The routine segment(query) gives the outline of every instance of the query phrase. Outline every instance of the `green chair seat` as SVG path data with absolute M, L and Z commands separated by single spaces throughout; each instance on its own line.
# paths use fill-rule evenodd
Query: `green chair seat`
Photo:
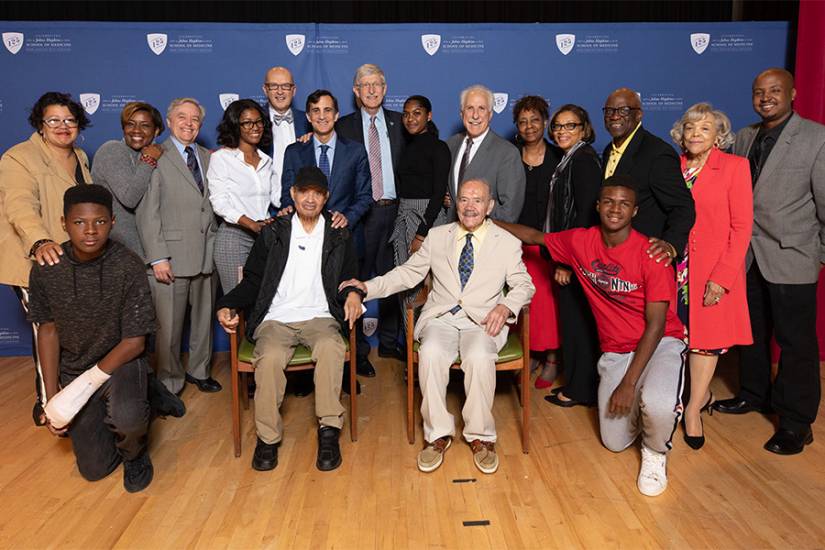
M 288 364 L 288 366 L 300 365 L 312 362 L 310 348 L 302 345 L 298 345 L 292 358 Z M 239 347 L 238 358 L 240 362 L 248 363 L 252 363 L 254 348 L 255 346 L 244 337 Z M 347 352 L 349 348 L 349 344 L 348 340 L 344 339 Z
M 498 354 L 497 363 L 503 363 L 512 361 L 523 358 L 523 351 L 519 333 L 509 332 L 508 338 L 505 344 Z M 414 352 L 418 352 L 420 345 L 416 340 L 413 345 Z M 460 357 L 457 357 L 453 363 L 460 363 Z

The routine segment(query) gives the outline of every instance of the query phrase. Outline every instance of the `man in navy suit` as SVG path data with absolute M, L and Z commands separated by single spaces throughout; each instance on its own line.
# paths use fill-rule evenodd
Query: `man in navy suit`
M 302 136 L 312 131 L 303 111 L 292 108 L 292 102 L 297 90 L 293 77 L 289 70 L 283 67 L 273 67 L 266 72 L 262 89 L 267 98 L 268 104 L 269 118 L 272 128 L 272 147 L 266 152 L 273 160 L 273 165 L 277 175 L 282 175 L 284 155 L 286 148 Z
M 312 137 L 304 143 L 295 143 L 286 148 L 282 181 L 281 213 L 291 212 L 294 206 L 289 192 L 299 170 L 306 166 L 316 166 L 327 176 L 329 184 L 329 197 L 325 208 L 331 211 L 332 228 L 349 227 L 353 235 L 359 257 L 364 256 L 363 218 L 373 204 L 369 163 L 363 146 L 337 135 L 334 124 L 338 119 L 338 101 L 328 90 L 315 90 L 306 100 L 306 116 L 312 126 Z M 370 375 L 358 362 L 357 373 L 364 375 Z M 308 393 L 308 388 L 303 388 L 298 391 L 303 394 Z
M 335 126 L 340 136 L 360 144 L 367 155 L 371 176 L 372 205 L 363 218 L 364 252 L 360 267 L 362 280 L 384 275 L 394 267 L 394 254 L 390 239 L 393 233 L 398 210 L 398 196 L 396 191 L 395 172 L 405 143 L 401 113 L 384 108 L 383 103 L 387 89 L 386 79 L 383 71 L 375 64 L 364 64 L 357 69 L 353 81 L 353 91 L 359 108 L 354 112 L 341 118 Z M 398 348 L 398 334 L 400 323 L 400 309 L 397 297 L 388 297 L 379 300 L 379 356 L 405 360 L 405 356 Z M 371 347 L 359 329 L 358 356 L 358 373 L 374 377 L 375 372 L 367 357 Z

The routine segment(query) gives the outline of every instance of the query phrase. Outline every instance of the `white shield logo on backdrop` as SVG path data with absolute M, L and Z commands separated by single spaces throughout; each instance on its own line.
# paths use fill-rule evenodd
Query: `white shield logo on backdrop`
M 557 34 L 555 37 L 557 47 L 562 54 L 566 56 L 571 52 L 574 46 L 575 42 L 575 34 Z
M 421 40 L 422 46 L 428 55 L 433 56 L 438 50 L 440 48 L 441 36 L 437 34 L 421 34 Z
M 220 93 L 219 96 L 219 101 L 221 106 L 224 111 L 230 104 L 239 99 L 239 95 L 236 93 Z
M 710 34 L 706 33 L 692 33 L 690 36 L 691 45 L 693 49 L 697 54 L 701 54 L 705 51 L 709 44 L 710 40 Z
M 150 49 L 154 54 L 159 55 L 164 51 L 167 45 L 167 41 L 168 39 L 167 34 L 159 33 L 150 33 L 146 35 L 148 45 Z
M 509 97 L 508 93 L 497 93 L 492 94 L 494 95 L 493 110 L 498 114 L 502 113 L 506 109 L 508 102 Z
M 2 37 L 3 43 L 6 48 L 11 54 L 15 54 L 19 52 L 22 47 L 24 43 L 24 34 L 16 32 L 3 32 Z
M 301 34 L 290 34 L 285 37 L 286 44 L 289 50 L 294 56 L 298 56 L 304 48 L 305 42 L 305 35 Z
M 100 105 L 100 94 L 94 93 L 80 93 L 79 98 L 80 102 L 87 114 L 91 115 L 95 113 L 98 109 Z
M 365 336 L 372 336 L 375 332 L 377 328 L 377 318 L 368 318 L 366 316 L 363 320 L 363 329 Z

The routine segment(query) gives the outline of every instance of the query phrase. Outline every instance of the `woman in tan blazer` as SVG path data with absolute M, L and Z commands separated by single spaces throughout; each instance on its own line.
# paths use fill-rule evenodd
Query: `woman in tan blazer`
M 57 263 L 62 252 L 59 244 L 69 238 L 61 223 L 63 212 L 63 194 L 70 186 L 91 182 L 87 155 L 75 145 L 80 132 L 90 123 L 83 108 L 66 93 L 48 92 L 39 98 L 31 110 L 29 122 L 35 131 L 29 139 L 10 148 L 0 159 L 0 249 L 2 253 L 0 264 L 0 283 L 12 286 L 27 312 L 29 276 L 33 258 L 42 263 Z M 36 386 L 38 398 L 33 411 L 35 424 L 42 425 L 41 397 L 45 395 L 39 363 L 36 356 L 36 328 L 33 324 L 34 339 L 33 353 L 35 361 L 37 381 Z

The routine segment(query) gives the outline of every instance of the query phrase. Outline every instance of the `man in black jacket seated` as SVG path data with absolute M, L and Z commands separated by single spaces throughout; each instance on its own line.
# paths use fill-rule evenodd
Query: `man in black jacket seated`
M 620 174 L 630 175 L 636 185 L 638 213 L 633 220 L 632 228 L 649 237 L 651 245 L 647 254 L 668 264 L 677 256 L 682 256 L 686 248 L 689 233 L 695 221 L 695 210 L 692 195 L 686 185 L 680 169 L 679 158 L 673 147 L 642 127 L 643 114 L 640 96 L 630 88 L 620 88 L 609 95 L 603 109 L 605 127 L 613 139 L 603 152 L 604 178 Z
M 217 319 L 228 333 L 235 332 L 239 320 L 235 310 L 242 307 L 247 314 L 246 337 L 256 344 L 253 359 L 256 386 L 255 415 L 257 443 L 251 467 L 262 472 L 277 467 L 277 445 L 282 440 L 283 426 L 279 411 L 286 384 L 284 370 L 299 344 L 309 347 L 316 365 L 314 370 L 316 415 L 319 421 L 317 466 L 321 471 L 335 470 L 342 462 L 338 440 L 343 421 L 344 410 L 340 401 L 345 344 L 341 336 L 342 328 L 351 330 L 355 321 L 362 313 L 362 292 L 351 286 L 338 291 L 339 283 L 358 276 L 358 262 L 349 229 L 333 228 L 330 214 L 322 215 L 329 193 L 327 179 L 318 167 L 311 166 L 300 169 L 290 192 L 296 211 L 292 216 L 277 218 L 259 234 L 244 267 L 243 278 L 237 287 L 218 301 Z

